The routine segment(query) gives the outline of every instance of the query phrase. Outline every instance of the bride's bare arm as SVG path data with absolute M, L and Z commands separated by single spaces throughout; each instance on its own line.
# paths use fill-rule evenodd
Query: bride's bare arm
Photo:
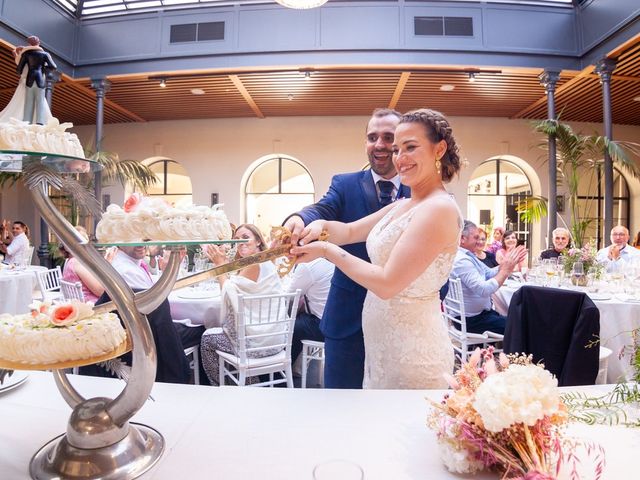
M 300 245 L 304 245 L 309 243 L 318 239 L 322 231 L 326 231 L 329 235 L 329 242 L 339 245 L 344 245 L 361 242 L 365 241 L 373 226 L 393 207 L 393 203 L 365 217 L 354 222 L 346 223 L 335 221 L 316 220 L 308 225 L 302 232 L 300 236 Z M 403 202 L 409 200 L 399 200 Z
M 458 210 L 448 199 L 441 198 L 430 201 L 425 205 L 418 206 L 409 225 L 393 247 L 388 260 L 384 266 L 376 266 L 349 254 L 336 245 L 326 242 L 316 242 L 292 249 L 293 254 L 301 255 L 301 261 L 310 261 L 318 257 L 323 256 L 333 263 L 352 279 L 381 298 L 388 299 L 405 289 L 435 260 L 438 254 L 445 251 L 455 253 L 459 239 Z

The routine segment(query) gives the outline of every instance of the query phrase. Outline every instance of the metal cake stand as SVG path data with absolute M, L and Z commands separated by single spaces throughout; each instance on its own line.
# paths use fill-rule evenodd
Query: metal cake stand
M 167 267 L 155 285 L 146 291 L 136 295 L 115 270 L 91 244 L 84 240 L 69 222 L 61 215 L 48 196 L 49 187 L 61 188 L 59 173 L 85 173 L 102 168 L 99 164 L 85 159 L 31 152 L 0 151 L 0 171 L 23 172 L 25 184 L 29 189 L 37 209 L 52 230 L 76 258 L 97 277 L 113 301 L 98 310 L 117 309 L 132 344 L 132 364 L 129 378 L 122 392 L 114 399 L 102 397 L 85 399 L 71 384 L 64 370 L 53 370 L 55 382 L 64 399 L 72 409 L 66 432 L 43 446 L 32 458 L 29 469 L 32 479 L 81 479 L 128 480 L 138 477 L 151 468 L 162 455 L 165 445 L 162 435 L 151 427 L 129 421 L 143 406 L 151 391 L 155 378 L 157 359 L 154 341 L 145 315 L 158 307 L 174 287 L 180 264 L 179 247 L 173 247 Z M 220 274 L 216 271 L 198 273 L 180 281 L 177 286 L 186 286 Z

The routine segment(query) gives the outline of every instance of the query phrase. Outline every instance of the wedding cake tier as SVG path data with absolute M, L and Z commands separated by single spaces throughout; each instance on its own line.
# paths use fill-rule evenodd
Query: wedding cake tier
M 74 301 L 70 303 L 51 306 L 46 303 L 35 302 L 32 306 L 31 314 L 16 315 L 4 314 L 0 315 L 0 359 L 18 364 L 31 365 L 46 365 L 95 358 L 113 351 L 124 343 L 127 335 L 117 315 L 110 313 L 95 315 L 91 304 Z
M 231 238 L 232 233 L 230 224 L 220 204 L 213 207 L 188 205 L 180 205 L 173 207 L 160 198 L 144 197 L 138 194 L 133 194 L 125 203 L 124 208 L 114 204 L 109 205 L 96 228 L 96 237 L 100 243 L 116 243 L 139 242 L 147 240 L 160 241 L 170 241 L 227 240 Z
M 49 153 L 84 158 L 84 152 L 77 135 L 64 131 L 74 126 L 70 123 L 61 123 L 53 116 L 46 125 L 32 124 L 12 118 L 7 122 L 0 122 L 0 150 L 7 150 Z

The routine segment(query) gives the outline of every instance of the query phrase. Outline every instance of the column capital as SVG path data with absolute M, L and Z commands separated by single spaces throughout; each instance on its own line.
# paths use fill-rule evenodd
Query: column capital
M 538 77 L 540 84 L 544 87 L 547 92 L 554 92 L 556 85 L 559 80 L 560 76 L 560 72 L 558 71 L 545 69 Z
M 91 78 L 91 86 L 96 92 L 98 96 L 103 96 L 110 91 L 111 86 L 111 82 L 108 78 L 104 77 L 97 77 Z
M 46 73 L 46 82 L 51 85 L 60 82 L 61 78 L 61 74 L 59 71 L 55 70 L 48 70 Z
M 596 62 L 595 68 L 595 72 L 600 76 L 600 81 L 610 81 L 612 74 L 616 67 L 616 60 L 608 58 L 603 58 Z

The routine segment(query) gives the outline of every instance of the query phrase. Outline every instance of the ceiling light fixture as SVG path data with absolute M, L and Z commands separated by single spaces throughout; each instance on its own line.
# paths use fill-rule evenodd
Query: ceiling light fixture
M 165 78 L 161 78 L 159 84 L 160 88 L 166 88 L 167 84 L 167 83 Z
M 440 86 L 440 90 L 443 91 L 447 92 L 452 91 L 455 89 L 455 86 L 450 84 L 444 84 Z
M 305 78 L 305 80 L 310 80 L 311 76 L 311 72 L 310 71 L 306 71 L 304 74 Z
M 469 82 L 471 83 L 475 82 L 476 78 L 476 73 L 474 72 L 468 72 L 468 74 Z
M 276 0 L 277 3 L 285 7 L 295 9 L 309 9 L 319 7 L 325 4 L 329 0 Z
M 191 94 L 196 95 L 204 95 L 205 93 L 205 91 L 203 89 L 199 88 L 194 88 L 190 90 Z
M 633 98 L 633 101 L 640 102 L 640 96 L 637 96 Z
M 294 95 L 292 94 L 288 94 L 287 98 L 288 98 L 289 101 L 292 101 L 294 99 Z

